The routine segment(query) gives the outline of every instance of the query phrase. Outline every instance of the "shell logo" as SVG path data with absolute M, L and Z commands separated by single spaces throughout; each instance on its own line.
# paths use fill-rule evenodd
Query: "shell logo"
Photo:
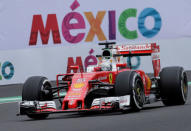
M 81 94 L 77 92 L 76 93 L 74 92 L 69 95 L 74 96 L 79 96 Z
M 111 72 L 109 75 L 109 83 L 112 84 L 113 80 L 113 74 Z
M 80 88 L 84 87 L 85 84 L 83 83 L 76 83 L 75 85 L 74 83 L 74 88 Z

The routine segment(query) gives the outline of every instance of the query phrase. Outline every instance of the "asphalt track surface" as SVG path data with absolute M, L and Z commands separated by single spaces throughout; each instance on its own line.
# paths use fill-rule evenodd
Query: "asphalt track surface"
M 189 86 L 189 93 L 188 100 L 186 105 L 180 106 L 176 106 L 166 107 L 160 102 L 145 106 L 143 110 L 135 113 L 131 112 L 124 114 L 120 112 L 105 113 L 95 114 L 90 114 L 88 115 L 75 113 L 65 114 L 54 114 L 50 115 L 47 119 L 43 120 L 33 120 L 25 116 L 15 116 L 18 112 L 17 103 L 12 103 L 0 104 L 0 131 L 61 131 L 59 130 L 66 131 L 191 131 L 191 90 L 191 86 Z M 21 90 L 20 85 L 11 85 L 4 87 L 0 86 L 0 97 L 7 97 L 12 96 L 21 95 Z

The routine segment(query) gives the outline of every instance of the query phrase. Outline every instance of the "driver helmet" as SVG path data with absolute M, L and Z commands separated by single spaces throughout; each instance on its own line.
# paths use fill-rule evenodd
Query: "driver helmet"
M 112 70 L 112 66 L 110 62 L 110 60 L 103 60 L 101 64 L 100 65 L 102 71 L 111 71 Z

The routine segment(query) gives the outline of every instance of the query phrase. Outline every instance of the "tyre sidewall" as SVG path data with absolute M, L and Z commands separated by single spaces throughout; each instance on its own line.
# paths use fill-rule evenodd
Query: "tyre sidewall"
M 141 102 L 138 102 L 137 98 L 136 100 L 135 90 L 133 90 L 137 87 L 135 86 L 139 86 L 137 84 L 138 81 L 140 85 L 141 83 L 141 86 L 142 90 L 141 90 L 144 95 L 144 89 L 143 85 L 142 80 L 139 74 L 135 72 L 132 72 L 131 76 L 130 77 L 130 81 L 131 95 L 131 99 L 133 99 L 131 102 L 131 106 L 136 110 L 141 110 L 143 108 L 144 102 L 145 101 Z M 143 99 L 146 97 L 144 96 L 143 95 L 144 98 Z
M 138 81 L 140 82 L 143 93 L 144 95 L 144 88 L 141 77 L 140 76 L 137 72 L 133 71 L 123 71 L 125 72 L 120 72 L 116 78 L 116 81 L 115 86 L 116 84 L 115 90 L 116 96 L 119 96 L 130 95 L 130 104 L 131 108 L 135 111 L 140 111 L 138 110 L 142 109 L 144 102 L 140 104 L 137 100 L 135 96 L 135 93 L 133 89 L 137 87 L 136 82 Z
M 168 106 L 171 105 L 178 105 L 185 104 L 185 103 L 187 99 L 188 89 L 187 78 L 186 73 L 185 73 L 183 68 L 181 67 L 165 67 L 167 68 L 163 68 L 163 69 L 160 73 L 160 83 L 161 97 L 164 104 Z M 186 84 L 186 89 L 187 89 L 185 94 L 184 95 L 183 88 L 183 84 Z

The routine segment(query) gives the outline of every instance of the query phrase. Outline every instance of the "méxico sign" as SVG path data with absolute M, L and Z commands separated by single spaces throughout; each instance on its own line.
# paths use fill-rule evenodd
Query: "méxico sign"
M 83 41 L 88 42 L 93 42 L 93 41 L 96 35 L 99 41 L 112 40 L 116 40 L 116 30 L 118 29 L 120 35 L 126 39 L 132 39 L 130 40 L 137 39 L 138 35 L 137 30 L 139 30 L 142 36 L 146 38 L 151 38 L 156 36 L 159 32 L 162 26 L 162 20 L 160 14 L 156 9 L 152 8 L 146 8 L 141 11 L 139 15 L 136 8 L 128 8 L 130 9 L 126 9 L 120 14 L 119 18 L 116 18 L 116 12 L 115 10 L 103 11 L 98 11 L 95 17 L 91 11 L 87 12 L 84 12 L 85 17 L 83 17 L 81 13 L 77 12 L 71 12 L 65 15 L 62 21 L 61 28 L 61 32 L 59 29 L 58 20 L 56 14 L 49 14 L 48 13 L 46 22 L 43 22 L 42 17 L 42 15 L 33 15 L 32 25 L 31 30 L 29 44 L 30 46 L 35 45 L 37 44 L 38 34 L 39 32 L 40 36 L 41 41 L 42 39 L 42 44 L 48 44 L 50 35 L 51 34 L 53 41 L 54 44 L 58 44 L 62 43 L 61 38 L 62 35 L 64 39 L 64 40 L 71 44 L 76 44 Z M 126 24 L 127 20 L 132 18 L 137 19 L 138 19 L 137 26 L 138 24 L 138 29 L 133 30 L 129 30 Z M 101 25 L 104 21 L 103 20 L 107 12 L 108 16 L 107 22 L 108 24 L 108 29 L 107 29 L 109 33 L 108 36 L 104 32 L 101 26 Z M 150 29 L 149 30 L 146 26 L 146 21 L 147 17 L 152 17 L 154 20 L 154 24 L 152 28 Z M 71 30 L 87 29 L 86 28 L 87 24 L 91 25 L 90 26 L 87 33 L 79 31 L 74 36 L 71 32 Z M 88 23 L 85 23 L 85 19 L 86 18 L 87 19 Z M 71 22 L 75 20 L 75 22 Z M 118 23 L 115 22 L 118 21 Z
M 46 46 L 58 46 L 82 44 L 84 45 L 89 44 L 96 44 L 101 41 L 110 41 L 125 42 L 129 43 L 137 41 L 138 44 L 141 41 L 168 39 L 181 37 L 190 35 L 191 24 L 189 24 L 191 20 L 189 13 L 191 10 L 190 2 L 186 1 L 172 0 L 163 1 L 159 0 L 152 1 L 128 0 L 122 0 L 118 1 L 114 0 L 98 0 L 94 1 L 84 0 L 58 0 L 54 1 L 50 0 L 37 0 L 29 1 L 23 0 L 15 1 L 11 1 L 11 5 L 16 5 L 14 6 L 10 6 L 10 1 L 2 0 L 0 3 L 0 13 L 1 17 L 0 26 L 0 42 L 1 46 L 0 50 L 21 49 Z M 173 5 L 169 10 L 169 6 L 173 3 Z

